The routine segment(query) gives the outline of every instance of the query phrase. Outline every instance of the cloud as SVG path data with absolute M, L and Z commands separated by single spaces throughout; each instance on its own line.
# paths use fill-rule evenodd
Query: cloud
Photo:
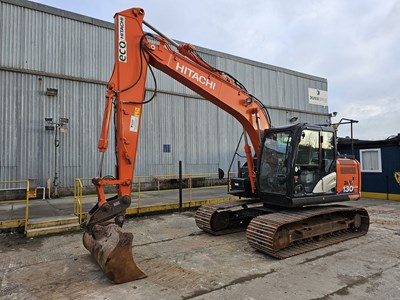
M 365 140 L 383 140 L 392 135 L 400 133 L 399 119 L 400 107 L 400 97 L 388 97 L 372 100 L 367 98 L 362 105 L 350 103 L 344 107 L 342 113 L 345 115 L 351 115 L 351 118 L 360 122 L 353 125 L 354 131 L 354 138 Z M 338 130 L 339 136 L 350 136 L 350 125 L 341 125 Z M 339 114 L 333 122 L 339 122 L 341 117 Z
M 400 114 L 400 91 L 398 87 L 400 80 L 400 0 L 296 0 L 275 1 L 271 0 L 254 0 L 250 1 L 232 0 L 204 0 L 194 5 L 188 1 L 138 0 L 130 4 L 123 0 L 110 1 L 98 0 L 94 7 L 93 0 L 81 0 L 77 6 L 75 1 L 53 0 L 37 0 L 40 2 L 93 17 L 111 21 L 114 13 L 126 9 L 131 5 L 144 8 L 146 12 L 146 20 L 172 38 L 204 47 L 318 76 L 328 78 L 330 111 L 339 111 L 338 117 L 358 119 L 359 123 L 355 125 L 355 138 L 383 139 L 400 131 L 397 120 Z M 389 125 L 382 126 L 382 121 Z

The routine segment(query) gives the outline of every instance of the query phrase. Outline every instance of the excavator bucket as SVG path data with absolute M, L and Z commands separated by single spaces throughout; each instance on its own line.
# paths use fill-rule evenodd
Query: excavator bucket
M 125 232 L 117 225 L 113 223 L 109 224 L 95 224 L 91 230 L 92 234 L 86 231 L 83 236 L 83 243 L 85 247 L 92 255 L 105 273 L 108 278 L 115 283 L 123 283 L 132 281 L 146 277 L 144 273 L 136 264 L 133 259 L 132 252 L 132 246 L 133 234 L 129 232 Z

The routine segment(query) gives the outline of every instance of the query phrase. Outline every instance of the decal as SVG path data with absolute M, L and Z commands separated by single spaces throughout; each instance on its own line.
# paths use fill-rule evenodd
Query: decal
M 118 21 L 119 26 L 118 46 L 118 58 L 120 62 L 122 62 L 126 63 L 127 61 L 127 44 L 125 34 L 125 17 L 121 16 L 119 16 Z
M 179 64 L 179 62 L 177 62 L 175 69 L 185 75 L 185 76 L 195 80 L 201 84 L 205 86 L 211 88 L 209 89 L 215 90 L 216 84 L 216 83 L 210 80 L 205 76 L 204 75 L 200 75 L 197 72 L 182 64 Z
M 354 187 L 350 185 L 351 186 L 344 186 L 343 189 L 343 193 L 350 193 L 354 192 Z
M 139 107 L 135 107 L 134 112 L 134 116 L 140 116 L 140 108 Z
M 131 116 L 130 125 L 130 129 L 128 129 L 132 132 L 138 132 L 139 120 L 139 116 Z

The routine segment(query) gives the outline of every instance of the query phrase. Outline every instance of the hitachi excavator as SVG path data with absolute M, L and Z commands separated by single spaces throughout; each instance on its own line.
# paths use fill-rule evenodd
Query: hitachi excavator
M 178 44 L 144 21 L 144 9 L 133 8 L 115 14 L 115 66 L 107 87 L 104 117 L 98 147 L 101 154 L 99 173 L 93 180 L 98 196 L 98 203 L 89 211 L 85 226 L 83 242 L 109 278 L 116 284 L 146 277 L 134 262 L 132 255 L 132 234 L 122 231 L 126 210 L 131 202 L 131 189 L 143 106 L 155 97 L 145 100 L 145 86 L 147 69 L 154 75 L 151 67 L 155 67 L 194 91 L 231 115 L 243 126 L 245 146 L 246 162 L 239 173 L 239 177 L 231 179 L 231 193 L 241 197 L 237 200 L 199 207 L 195 215 L 195 221 L 199 228 L 209 233 L 217 235 L 246 230 L 249 244 L 257 250 L 277 258 L 285 258 L 366 234 L 369 227 L 369 217 L 366 209 L 327 203 L 360 199 L 361 188 L 359 163 L 353 157 L 341 157 L 337 155 L 335 130 L 328 126 L 306 124 L 302 123 L 279 127 L 272 127 L 267 108 L 259 99 L 249 93 L 243 85 L 231 75 L 210 65 L 200 57 L 194 46 L 187 44 Z M 112 114 L 115 120 L 116 177 L 102 177 L 101 172 L 103 157 L 108 145 L 108 135 Z M 108 185 L 116 185 L 119 194 L 106 200 L 104 189 Z M 157 34 L 144 33 L 144 25 Z

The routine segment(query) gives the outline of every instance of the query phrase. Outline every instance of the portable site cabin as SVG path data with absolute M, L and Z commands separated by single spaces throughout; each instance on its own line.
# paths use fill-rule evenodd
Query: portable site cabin
M 362 184 L 362 197 L 392 200 L 400 200 L 400 134 L 395 135 L 383 140 L 372 141 L 362 140 L 352 140 L 349 138 L 340 138 L 338 142 L 338 150 L 340 154 L 352 154 L 352 143 L 354 156 L 361 162 Z

